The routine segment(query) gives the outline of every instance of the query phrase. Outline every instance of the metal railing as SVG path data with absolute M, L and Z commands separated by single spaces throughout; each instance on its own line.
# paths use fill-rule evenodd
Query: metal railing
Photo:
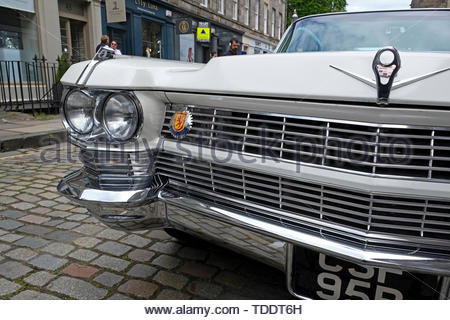
M 54 113 L 58 112 L 61 95 L 61 86 L 56 80 L 56 74 L 59 61 L 59 56 L 57 62 L 50 62 L 44 57 L 40 58 L 35 56 L 31 62 L 23 61 L 10 61 L 0 60 L 0 110 L 5 111 L 28 112 L 37 112 Z

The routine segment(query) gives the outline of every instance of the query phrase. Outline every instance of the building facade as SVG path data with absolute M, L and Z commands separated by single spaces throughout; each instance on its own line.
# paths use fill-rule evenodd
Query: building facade
M 242 43 L 240 53 L 251 54 L 273 52 L 285 29 L 286 17 L 286 0 L 124 0 L 112 1 L 108 3 L 123 3 L 126 13 L 124 21 L 111 23 L 107 18 L 107 0 L 0 0 L 0 60 L 30 61 L 35 56 L 45 56 L 46 60 L 55 62 L 64 51 L 74 62 L 92 58 L 102 34 L 108 34 L 112 40 L 116 40 L 123 54 L 187 61 L 207 62 L 213 52 L 222 55 L 228 50 L 230 41 L 234 38 Z M 207 39 L 199 39 L 197 32 L 198 28 L 206 28 L 208 35 Z
M 273 52 L 285 30 L 286 18 L 286 0 L 166 0 L 167 3 L 173 6 L 174 20 L 177 26 L 175 36 L 175 59 L 183 61 L 188 60 L 191 49 L 196 62 L 207 62 L 211 54 L 216 53 L 220 56 L 226 52 L 232 39 L 238 40 L 242 44 L 240 54 L 253 54 Z M 196 36 L 195 31 L 199 25 L 206 25 L 211 29 L 210 41 L 200 42 Z
M 450 1 L 448 0 L 412 0 L 411 4 L 411 8 L 450 8 Z
M 175 25 L 173 21 L 171 8 L 163 1 L 125 0 L 126 16 L 126 21 L 117 23 L 108 23 L 106 12 L 106 2 L 102 0 L 102 8 L 101 12 L 102 20 L 102 34 L 108 34 L 110 39 L 118 42 L 118 46 L 123 54 L 156 58 L 170 59 L 174 59 L 174 35 Z

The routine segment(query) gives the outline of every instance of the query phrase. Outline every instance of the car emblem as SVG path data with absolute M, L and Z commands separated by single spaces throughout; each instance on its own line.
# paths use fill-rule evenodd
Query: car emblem
M 187 110 L 181 112 L 177 112 L 172 116 L 170 124 L 170 131 L 172 135 L 173 136 L 178 139 L 181 139 L 185 137 L 192 127 L 193 121 L 192 113 Z
M 376 88 L 378 92 L 378 96 L 377 103 L 380 105 L 385 105 L 389 103 L 389 98 L 390 92 L 397 89 L 420 81 L 425 79 L 450 70 L 450 67 L 445 68 L 438 70 L 412 78 L 407 79 L 393 83 L 400 68 L 400 56 L 397 50 L 392 47 L 387 47 L 379 50 L 378 51 L 375 56 L 372 64 L 372 68 L 375 75 L 375 80 L 369 79 L 333 65 L 330 65 L 330 67 L 371 87 Z
M 399 53 L 395 48 L 391 47 L 386 47 L 378 51 L 373 59 L 372 68 L 374 72 L 377 86 L 378 96 L 377 104 L 388 104 L 389 97 L 392 87 L 394 79 L 399 70 L 401 66 L 401 62 Z

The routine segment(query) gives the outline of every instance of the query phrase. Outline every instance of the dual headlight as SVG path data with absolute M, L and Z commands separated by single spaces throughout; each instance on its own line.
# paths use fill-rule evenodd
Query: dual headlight
M 115 140 L 124 141 L 130 139 L 135 135 L 139 125 L 140 119 L 140 115 L 137 103 L 127 93 L 113 93 L 107 97 L 99 114 L 101 119 L 98 119 L 107 133 Z M 64 107 L 64 112 L 67 122 L 72 129 L 78 133 L 84 135 L 92 131 L 94 127 L 94 115 L 96 104 L 96 99 L 82 91 L 76 90 L 68 94 Z

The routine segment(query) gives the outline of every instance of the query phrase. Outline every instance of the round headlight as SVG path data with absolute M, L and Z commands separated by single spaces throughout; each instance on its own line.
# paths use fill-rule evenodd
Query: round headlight
M 66 100 L 64 107 L 64 111 L 66 119 L 71 128 L 77 132 L 81 134 L 85 134 L 91 131 L 93 126 L 93 113 L 95 104 L 95 100 L 86 94 L 81 91 L 76 90 L 69 94 Z
M 137 130 L 139 122 L 139 114 L 137 105 L 131 97 L 125 94 L 112 94 L 107 100 L 104 107 L 103 112 L 104 125 L 106 130 L 110 135 L 110 136 L 116 140 L 124 141 L 133 137 Z

